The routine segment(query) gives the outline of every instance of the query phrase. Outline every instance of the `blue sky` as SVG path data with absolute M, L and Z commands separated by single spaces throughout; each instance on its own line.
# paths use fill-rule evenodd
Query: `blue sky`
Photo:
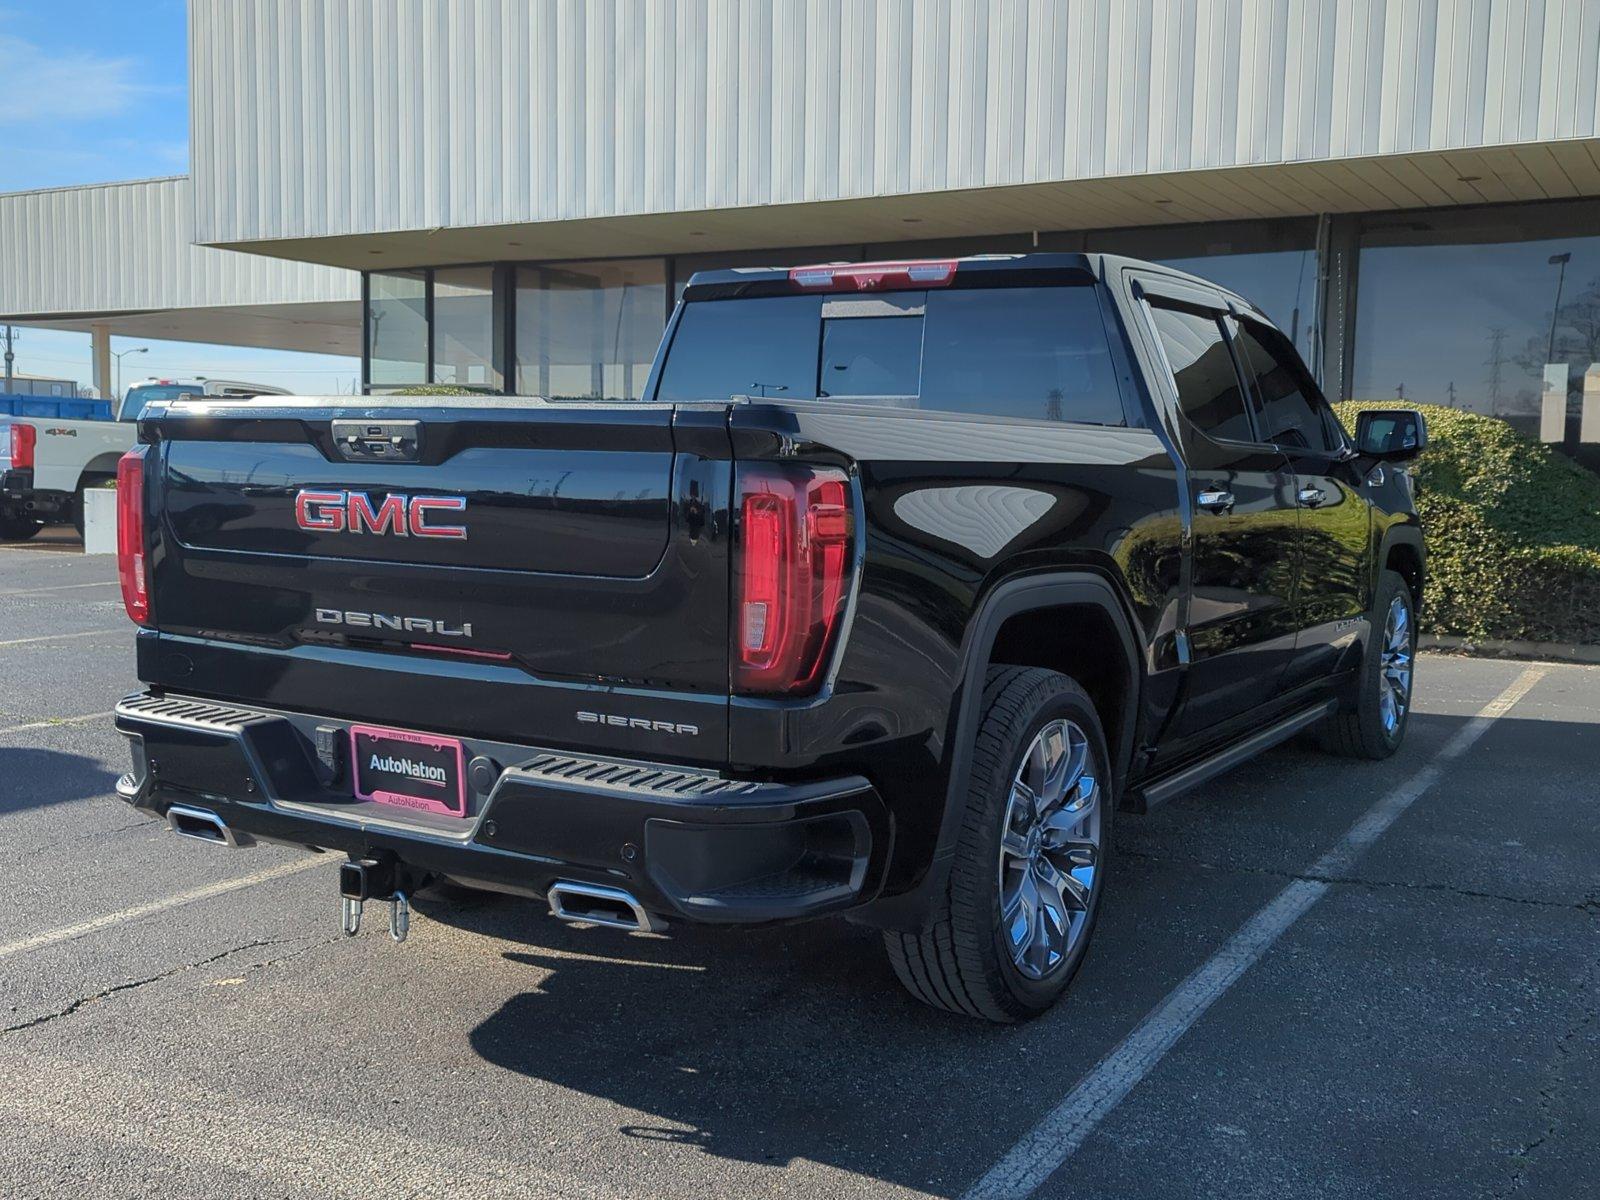
M 185 0 L 0 0 L 0 192 L 186 174 L 188 145 L 187 10 Z M 150 352 L 125 359 L 128 381 L 149 374 L 226 376 L 276 384 L 305 392 L 339 393 L 359 374 L 355 359 L 179 343 L 117 339 L 114 350 L 147 344 Z M 88 335 L 29 329 L 19 339 L 16 370 L 28 374 L 69 377 L 87 385 L 91 380 Z
M 187 169 L 187 56 L 186 3 L 173 0 L 0 0 L 0 62 L 5 63 L 6 91 L 0 102 L 0 192 L 184 173 Z

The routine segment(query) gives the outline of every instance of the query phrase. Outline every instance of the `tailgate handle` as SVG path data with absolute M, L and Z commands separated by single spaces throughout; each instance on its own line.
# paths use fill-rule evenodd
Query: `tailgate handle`
M 421 422 L 416 420 L 334 420 L 331 424 L 334 443 L 342 457 L 349 461 L 414 462 L 419 460 L 421 449 Z

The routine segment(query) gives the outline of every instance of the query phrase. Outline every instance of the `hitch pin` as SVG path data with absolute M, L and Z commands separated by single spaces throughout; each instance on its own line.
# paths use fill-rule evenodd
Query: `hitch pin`
M 345 896 L 341 900 L 341 915 L 342 931 L 346 936 L 353 937 L 358 934 L 362 920 L 363 908 L 363 900 Z
M 397 943 L 403 943 L 408 936 L 410 920 L 410 908 L 406 893 L 396 890 L 390 899 L 389 930 L 392 940 Z

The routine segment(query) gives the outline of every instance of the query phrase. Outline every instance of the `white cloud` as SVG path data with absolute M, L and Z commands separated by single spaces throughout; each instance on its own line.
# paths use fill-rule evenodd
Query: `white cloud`
M 10 84 L 0 98 L 0 125 L 31 122 L 88 120 L 122 113 L 146 95 L 174 90 L 170 85 L 152 84 L 138 79 L 139 64 L 132 58 L 111 58 L 80 52 L 53 53 L 21 38 L 0 34 L 0 59 Z

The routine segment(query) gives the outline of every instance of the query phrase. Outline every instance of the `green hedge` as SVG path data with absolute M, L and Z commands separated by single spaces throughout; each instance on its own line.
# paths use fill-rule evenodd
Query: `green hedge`
M 1428 550 L 1428 587 L 1422 627 L 1425 631 L 1469 637 L 1600 644 L 1600 478 L 1495 418 L 1440 406 L 1416 405 L 1426 415 L 1431 443 L 1414 467 L 1418 505 Z M 1381 403 L 1350 402 L 1336 405 L 1342 420 L 1353 430 L 1357 411 L 1394 406 Z
M 392 389 L 383 394 L 398 396 L 457 396 L 480 395 L 499 395 L 494 389 L 469 387 L 451 384 L 419 384 L 401 388 Z

